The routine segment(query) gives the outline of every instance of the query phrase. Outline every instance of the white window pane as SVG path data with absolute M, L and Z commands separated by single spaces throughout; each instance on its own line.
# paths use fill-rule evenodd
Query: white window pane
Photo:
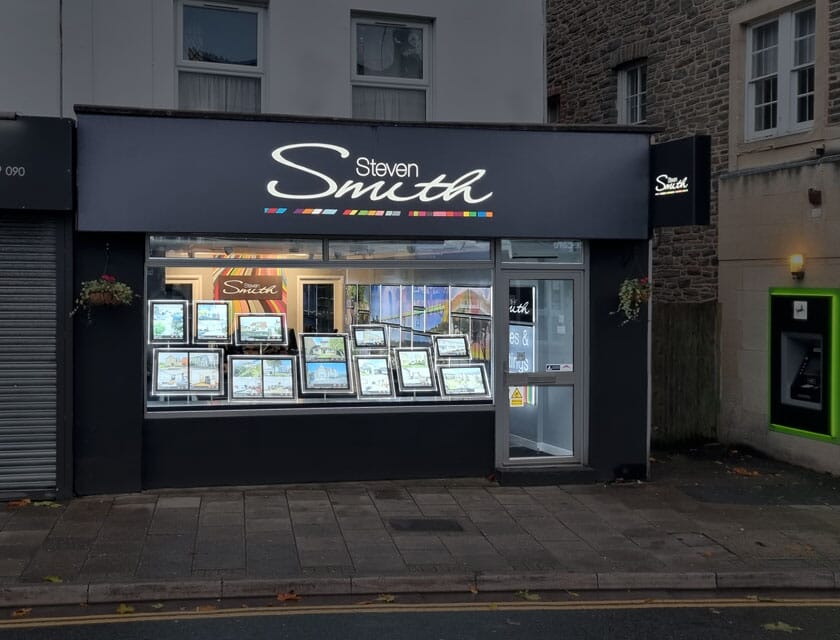
M 180 72 L 179 77 L 179 105 L 180 109 L 219 111 L 245 113 L 258 113 L 260 109 L 260 78 L 244 77 L 188 72 Z
M 796 14 L 795 36 L 798 38 L 809 35 L 813 35 L 815 32 L 815 9 L 812 8 L 805 11 L 800 12 Z
M 424 79 L 423 58 L 423 29 L 419 27 L 396 26 L 358 23 L 356 27 L 356 46 L 357 62 L 356 73 L 360 76 L 396 77 L 411 79 Z
M 183 5 L 183 59 L 189 61 L 254 66 L 258 66 L 258 16 L 255 12 L 233 10 L 201 6 Z
M 777 46 L 778 42 L 778 22 L 773 22 L 753 29 L 753 50 L 757 51 Z
M 796 113 L 796 123 L 813 121 L 814 101 L 814 67 L 809 68 L 800 70 L 795 73 L 797 90 Z
M 353 118 L 360 118 L 411 121 L 424 121 L 426 117 L 426 95 L 424 90 L 387 88 L 377 87 L 353 86 Z

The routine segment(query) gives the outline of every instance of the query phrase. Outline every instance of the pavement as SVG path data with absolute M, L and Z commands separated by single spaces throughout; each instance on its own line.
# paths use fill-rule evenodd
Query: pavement
M 819 474 L 717 444 L 684 451 L 653 453 L 650 481 L 532 487 L 503 486 L 482 478 L 210 488 L 85 497 L 59 502 L 8 503 L 0 512 L 0 606 L 130 602 L 176 599 L 264 597 L 285 593 L 330 595 L 547 591 L 840 589 L 840 478 Z

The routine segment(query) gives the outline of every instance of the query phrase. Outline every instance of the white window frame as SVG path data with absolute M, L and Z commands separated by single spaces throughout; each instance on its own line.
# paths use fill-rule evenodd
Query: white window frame
M 617 71 L 617 124 L 631 125 L 647 123 L 647 67 L 646 62 L 641 61 L 626 67 L 622 68 Z M 643 95 L 645 103 L 645 117 L 632 120 L 630 117 L 630 112 L 628 101 L 631 97 L 641 98 Z M 641 90 L 632 96 L 627 91 L 628 78 L 633 71 L 639 73 L 639 83 Z M 641 86 L 642 71 L 645 71 L 645 83 L 643 89 Z M 641 101 L 638 106 L 641 107 Z
M 418 21 L 404 20 L 388 16 L 362 16 L 351 17 L 351 88 L 357 86 L 398 89 L 406 89 L 423 90 L 425 97 L 425 106 L 426 120 L 430 120 L 431 94 L 431 23 L 427 21 Z M 419 79 L 384 76 L 373 76 L 361 75 L 357 74 L 358 50 L 357 28 L 359 24 L 370 25 L 377 25 L 400 28 L 422 29 L 423 35 L 423 50 L 422 55 L 423 77 Z
M 791 9 L 770 18 L 751 23 L 747 26 L 745 54 L 746 60 L 745 93 L 744 105 L 745 141 L 753 141 L 782 136 L 810 130 L 814 125 L 814 119 L 795 123 L 796 112 L 797 88 L 795 75 L 797 70 L 810 66 L 815 67 L 816 59 L 809 65 L 794 66 L 795 15 L 810 10 L 815 10 L 815 4 L 807 4 Z M 776 127 L 756 132 L 755 111 L 755 94 L 752 81 L 753 61 L 753 36 L 755 29 L 777 22 L 778 35 L 776 75 L 777 86 L 776 103 Z
M 261 110 L 265 110 L 265 105 L 264 40 L 265 9 L 248 5 L 239 5 L 234 3 L 212 2 L 196 0 L 180 0 L 178 4 L 177 16 L 176 51 L 175 97 L 179 96 L 180 78 L 181 72 L 189 72 L 213 75 L 256 78 L 260 83 L 260 97 L 259 101 Z M 184 6 L 195 6 L 205 8 L 212 8 L 257 14 L 257 64 L 253 66 L 186 60 L 183 55 L 184 21 L 183 16 Z

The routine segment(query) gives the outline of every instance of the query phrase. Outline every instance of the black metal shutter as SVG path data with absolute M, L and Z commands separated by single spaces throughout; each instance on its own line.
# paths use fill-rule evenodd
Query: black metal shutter
M 58 229 L 55 221 L 29 215 L 0 215 L 0 496 L 56 491 L 57 368 L 57 312 L 56 305 L 57 247 Z

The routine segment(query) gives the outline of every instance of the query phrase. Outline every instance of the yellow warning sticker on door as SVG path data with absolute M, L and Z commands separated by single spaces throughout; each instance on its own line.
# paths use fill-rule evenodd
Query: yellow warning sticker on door
M 510 407 L 520 407 L 524 406 L 524 398 L 523 387 L 510 387 L 510 395 L 509 399 Z

